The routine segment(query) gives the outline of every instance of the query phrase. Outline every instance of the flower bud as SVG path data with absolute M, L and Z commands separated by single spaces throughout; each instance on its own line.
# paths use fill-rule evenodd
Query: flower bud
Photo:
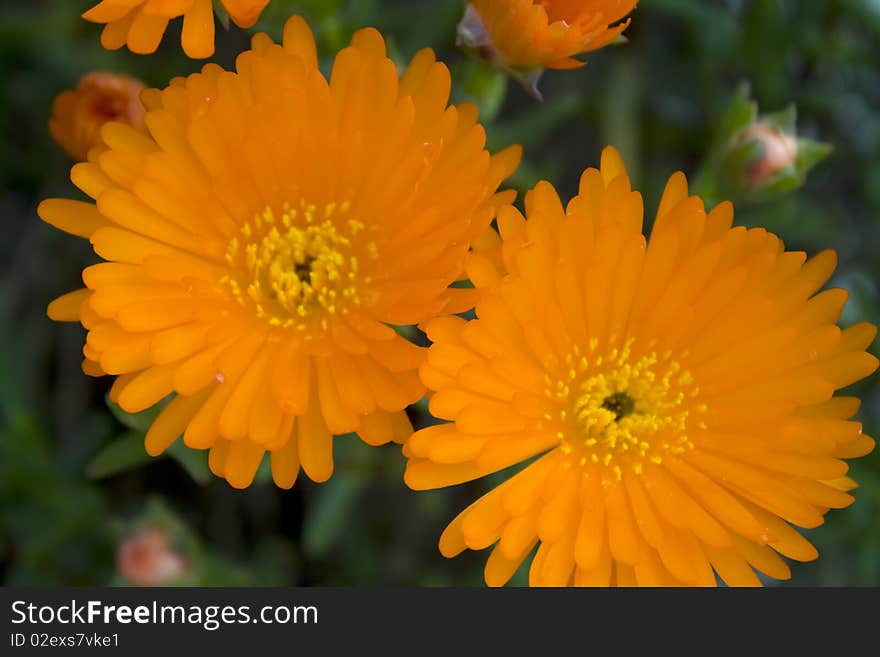
M 120 121 L 139 128 L 143 125 L 145 110 L 139 96 L 145 86 L 140 80 L 126 75 L 95 71 L 82 77 L 75 89 L 62 92 L 54 99 L 49 126 L 50 134 L 59 146 L 75 160 L 84 162 L 90 149 L 101 144 L 100 130 L 108 121 Z
M 798 142 L 795 136 L 777 127 L 765 122 L 757 122 L 744 132 L 742 136 L 744 141 L 757 143 L 758 147 L 758 156 L 748 167 L 745 173 L 747 185 L 753 189 L 760 189 L 786 168 L 795 166 L 798 150 Z
M 759 201 L 798 189 L 804 185 L 808 172 L 831 153 L 829 145 L 798 136 L 796 131 L 797 115 L 794 105 L 775 113 L 760 115 L 757 104 L 750 96 L 748 85 L 742 85 L 728 108 L 720 126 L 717 137 L 697 177 L 697 187 L 704 197 L 716 201 L 727 199 Z
M 180 580 L 188 571 L 188 563 L 185 557 L 175 550 L 170 543 L 168 532 L 155 527 L 149 527 L 137 531 L 123 540 L 119 546 L 117 553 L 117 567 L 121 575 L 131 583 L 140 586 L 160 586 Z

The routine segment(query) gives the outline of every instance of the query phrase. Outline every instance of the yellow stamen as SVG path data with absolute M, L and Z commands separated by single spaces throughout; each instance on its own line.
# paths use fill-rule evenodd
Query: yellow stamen
M 708 409 L 705 403 L 694 401 L 700 395 L 693 376 L 669 351 L 659 353 L 652 344 L 647 352 L 636 351 L 632 338 L 619 346 L 610 345 L 602 350 L 594 338 L 588 345 L 589 359 L 576 347 L 565 361 L 567 365 L 575 362 L 578 366 L 566 368 L 557 380 L 547 377 L 546 396 L 560 406 L 556 418 L 563 428 L 560 443 L 561 452 L 579 464 L 600 463 L 609 468 L 615 478 L 621 479 L 624 465 L 637 474 L 643 473 L 645 461 L 656 464 L 662 463 L 665 454 L 681 454 L 694 447 L 687 434 L 688 427 L 706 428 L 703 416 Z
M 280 220 L 276 219 L 273 209 L 268 207 L 240 228 L 240 236 L 232 239 L 227 248 L 226 259 L 233 271 L 220 281 L 241 305 L 251 304 L 258 316 L 266 319 L 270 325 L 305 330 L 312 319 L 325 330 L 328 326 L 327 316 L 350 313 L 352 307 L 364 304 L 364 294 L 371 281 L 370 277 L 359 275 L 359 264 L 353 238 L 367 227 L 363 222 L 347 216 L 350 203 L 328 203 L 321 210 L 303 200 L 299 204 L 299 212 L 288 203 L 283 204 Z M 379 257 L 375 243 L 369 242 L 362 247 L 371 259 Z

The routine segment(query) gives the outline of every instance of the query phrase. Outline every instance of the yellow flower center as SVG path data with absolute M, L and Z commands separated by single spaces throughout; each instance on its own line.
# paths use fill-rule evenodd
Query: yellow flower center
M 348 314 L 352 308 L 364 304 L 364 289 L 372 282 L 370 276 L 361 276 L 354 238 L 365 230 L 365 224 L 349 216 L 350 205 L 330 203 L 320 209 L 302 200 L 298 209 L 285 204 L 279 219 L 270 207 L 241 227 L 240 234 L 229 242 L 226 258 L 234 272 L 221 280 L 241 305 L 253 307 L 258 317 L 266 319 L 270 325 L 306 330 L 314 319 L 325 330 L 328 325 L 328 316 Z M 366 244 L 366 256 L 373 259 L 379 257 L 374 242 Z
M 623 347 L 611 347 L 603 353 L 595 340 L 589 344 L 589 354 L 576 347 L 566 360 L 569 372 L 559 380 L 548 377 L 547 395 L 559 404 L 560 450 L 578 465 L 600 464 L 610 468 L 619 479 L 623 468 L 628 466 L 637 474 L 641 474 L 645 461 L 661 464 L 665 454 L 680 454 L 694 446 L 687 435 L 690 427 L 706 428 L 701 415 L 707 412 L 705 404 L 699 402 L 699 390 L 692 376 L 669 351 L 659 352 L 653 346 L 642 353 L 635 353 L 633 340 L 627 341 Z

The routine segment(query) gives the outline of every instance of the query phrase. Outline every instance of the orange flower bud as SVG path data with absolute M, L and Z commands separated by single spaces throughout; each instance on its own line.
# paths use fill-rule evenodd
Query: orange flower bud
M 117 567 L 121 575 L 131 583 L 141 586 L 157 586 L 178 580 L 186 573 L 188 566 L 187 560 L 171 547 L 167 533 L 157 528 L 150 528 L 141 530 L 125 539 L 120 545 L 117 554 Z
M 49 130 L 56 143 L 75 160 L 84 161 L 91 148 L 102 143 L 100 133 L 102 126 L 110 121 L 120 121 L 139 128 L 143 125 L 145 110 L 140 98 L 140 92 L 146 87 L 141 81 L 129 76 L 105 72 L 90 72 L 81 79 L 75 89 L 63 92 L 55 98 L 49 123 Z

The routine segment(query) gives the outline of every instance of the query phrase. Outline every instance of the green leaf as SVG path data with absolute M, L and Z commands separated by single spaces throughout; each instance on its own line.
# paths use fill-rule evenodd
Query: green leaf
M 366 478 L 351 472 L 335 476 L 320 488 L 316 499 L 310 506 L 303 524 L 303 549 L 310 557 L 319 557 L 325 554 L 343 532 L 348 522 L 357 497 L 366 484 Z
M 218 20 L 224 28 L 227 32 L 230 28 L 230 17 L 228 13 L 225 8 L 219 0 L 214 0 L 214 12 Z
M 782 111 L 766 114 L 761 117 L 761 121 L 779 128 L 783 133 L 793 134 L 796 132 L 797 122 L 797 110 L 796 106 L 792 104 L 787 107 Z
M 272 482 L 271 460 L 268 453 L 264 455 L 264 456 L 255 474 L 253 483 L 256 485 L 265 484 Z
M 480 120 L 484 123 L 492 122 L 498 114 L 506 97 L 508 78 L 503 72 L 497 70 L 482 60 L 471 59 L 461 67 L 461 85 L 465 98 L 476 103 L 479 109 Z
M 374 478 L 376 460 L 379 452 L 376 448 L 365 445 L 354 433 L 335 438 L 336 461 L 339 466 L 339 472 L 329 481 L 318 488 L 308 506 L 302 527 L 302 543 L 304 552 L 311 557 L 321 557 L 332 547 L 350 524 L 356 505 L 361 493 Z
M 833 145 L 804 138 L 798 140 L 798 151 L 796 165 L 798 171 L 804 176 L 817 165 L 830 156 L 833 151 Z
M 207 460 L 207 450 L 198 450 L 187 447 L 182 440 L 176 440 L 168 449 L 166 453 L 182 467 L 183 467 L 196 483 L 201 485 L 205 485 L 210 482 L 212 477 Z
M 805 179 L 792 165 L 782 170 L 770 184 L 763 190 L 754 194 L 755 199 L 770 198 L 777 194 L 782 194 L 794 191 L 803 186 Z
M 145 450 L 143 433 L 132 430 L 123 434 L 100 449 L 86 467 L 86 473 L 90 478 L 97 479 L 108 477 L 129 470 L 139 467 L 154 460 Z
M 720 124 L 718 141 L 723 142 L 732 138 L 738 133 L 752 125 L 758 118 L 758 104 L 751 99 L 751 88 L 749 82 L 742 82 L 738 87 L 730 104 Z
M 135 430 L 145 434 L 161 411 L 164 406 L 164 402 L 161 402 L 139 413 L 129 413 L 125 411 L 117 404 L 110 399 L 108 394 L 105 398 L 107 406 L 116 419 L 127 428 Z
M 176 440 L 165 453 L 172 458 L 187 471 L 194 481 L 203 485 L 208 483 L 211 479 L 211 474 L 207 462 L 207 452 L 202 450 L 195 450 L 187 447 L 181 440 Z M 144 461 L 152 459 L 145 451 L 143 444 L 144 436 L 166 403 L 161 402 L 142 412 L 134 414 L 126 412 L 107 396 L 106 401 L 107 405 L 116 419 L 131 430 L 127 435 L 134 434 L 138 436 L 141 451 L 145 457 Z

